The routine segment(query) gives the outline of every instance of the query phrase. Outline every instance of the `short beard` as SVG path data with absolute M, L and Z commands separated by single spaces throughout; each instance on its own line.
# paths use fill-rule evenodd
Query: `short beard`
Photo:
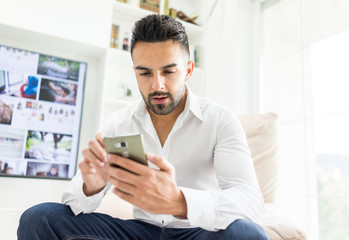
M 143 98 L 149 109 L 151 109 L 151 111 L 158 115 L 167 115 L 171 113 L 178 105 L 179 103 L 182 98 L 185 91 L 185 85 L 183 85 L 183 88 L 182 88 L 180 93 L 177 98 L 176 100 L 173 95 L 168 92 L 163 92 L 157 91 L 148 95 L 148 96 L 147 100 L 141 92 L 141 94 Z M 154 97 L 155 96 L 166 96 L 169 98 L 170 102 L 167 106 L 164 104 L 152 104 L 151 101 L 152 97 Z

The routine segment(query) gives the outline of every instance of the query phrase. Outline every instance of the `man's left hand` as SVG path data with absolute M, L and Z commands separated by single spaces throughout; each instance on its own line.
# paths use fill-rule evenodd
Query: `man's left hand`
M 168 214 L 183 218 L 187 218 L 187 210 L 186 201 L 182 192 L 177 185 L 175 179 L 175 167 L 159 155 L 146 154 L 147 159 L 157 166 L 159 170 L 151 168 L 128 159 L 112 154 L 108 154 L 108 161 L 128 170 L 128 171 L 118 168 L 110 167 L 110 177 L 109 181 L 115 186 L 113 192 L 122 199 L 148 212 L 155 214 Z

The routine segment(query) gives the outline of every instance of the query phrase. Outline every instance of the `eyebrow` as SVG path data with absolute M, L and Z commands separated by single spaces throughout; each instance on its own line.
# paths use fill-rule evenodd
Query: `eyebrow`
M 175 63 L 171 63 L 173 64 L 169 64 L 164 66 L 160 68 L 162 70 L 168 68 L 174 67 L 178 65 Z M 135 69 L 140 70 L 146 70 L 148 71 L 152 69 L 146 67 L 140 66 L 136 66 Z

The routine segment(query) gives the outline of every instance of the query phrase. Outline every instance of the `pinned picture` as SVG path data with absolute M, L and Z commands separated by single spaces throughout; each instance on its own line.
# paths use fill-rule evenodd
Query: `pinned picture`
M 41 85 L 40 89 L 39 100 L 47 101 L 57 103 L 67 104 L 70 105 L 76 105 L 77 84 L 73 83 L 69 83 L 61 81 L 57 81 L 43 78 L 41 81 Z
M 22 73 L 3 71 L 2 69 L 0 72 L 0 94 L 3 94 L 8 96 L 12 96 L 25 98 L 36 99 L 37 93 L 38 84 L 39 80 L 37 76 L 30 75 L 26 75 Z
M 4 124 L 11 125 L 13 113 L 14 103 L 8 99 L 1 99 L 0 97 L 0 124 Z
M 79 73 L 80 63 L 78 62 L 73 61 L 65 59 L 40 54 L 38 66 L 37 73 L 43 75 L 59 78 L 76 81 L 80 80 L 79 79 Z
M 25 175 L 26 169 L 26 163 L 25 161 L 9 159 L 5 159 L 1 158 L 0 161 L 0 174 L 5 175 L 16 175 L 21 176 Z
M 33 159 L 50 162 L 64 162 L 68 163 L 70 160 L 72 141 L 72 135 L 69 135 L 57 133 L 51 133 L 47 132 L 39 131 L 28 130 L 27 138 L 26 143 L 25 158 L 29 159 Z
M 53 177 L 53 178 L 57 177 L 63 178 L 67 178 L 68 176 L 69 165 L 67 164 L 46 163 L 36 162 L 28 162 L 27 167 L 26 175 L 29 176 Z
M 24 146 L 24 142 L 26 131 L 22 129 L 18 129 L 6 127 L 4 126 L 0 126 L 0 146 L 1 158 L 22 158 L 23 154 Z

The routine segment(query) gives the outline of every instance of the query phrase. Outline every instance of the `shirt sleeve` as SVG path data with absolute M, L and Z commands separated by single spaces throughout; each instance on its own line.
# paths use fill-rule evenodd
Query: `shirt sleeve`
M 75 215 L 82 213 L 90 213 L 97 209 L 101 203 L 102 200 L 107 191 L 110 189 L 111 185 L 109 182 L 104 189 L 100 192 L 94 195 L 90 196 L 86 196 L 83 191 L 83 181 L 80 170 L 78 172 L 71 181 L 68 185 L 63 194 L 62 199 L 63 204 L 70 206 L 71 209 Z M 113 113 L 100 128 L 99 131 L 103 133 L 104 135 L 109 136 L 113 135 L 116 115 L 117 114 Z
M 63 204 L 68 205 L 76 216 L 81 213 L 90 213 L 98 208 L 104 196 L 111 186 L 109 182 L 104 189 L 100 192 L 94 195 L 90 196 L 86 196 L 83 191 L 83 181 L 80 170 L 76 175 L 71 181 L 68 185 L 63 194 L 62 199 Z
M 259 187 L 252 160 L 244 132 L 239 121 L 235 115 L 231 113 L 224 117 L 218 126 L 217 133 L 217 142 L 214 152 L 214 165 L 220 190 L 199 190 L 181 187 L 181 189 L 186 199 L 187 205 L 187 216 L 191 225 L 196 225 L 207 230 L 214 231 L 227 228 L 233 222 L 238 219 L 247 219 L 259 224 L 262 221 L 264 213 L 264 203 L 262 194 Z

